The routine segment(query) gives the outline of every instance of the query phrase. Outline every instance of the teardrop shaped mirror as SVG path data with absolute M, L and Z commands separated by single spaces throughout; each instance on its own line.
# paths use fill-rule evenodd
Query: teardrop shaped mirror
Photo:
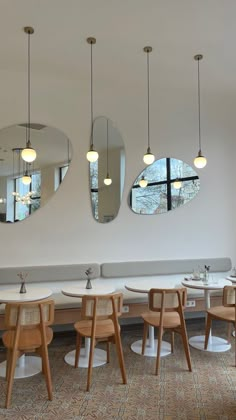
M 34 123 L 30 124 L 31 143 L 36 153 L 36 159 L 30 163 L 23 160 L 22 155 L 22 151 L 25 147 L 26 141 L 26 131 L 29 125 L 23 122 L 22 124 L 14 125 L 0 130 L 0 221 L 10 223 L 20 221 L 30 216 L 41 207 L 45 205 L 61 184 L 68 169 L 71 159 L 71 145 L 69 140 L 64 133 L 57 129 L 42 124 Z
M 200 187 L 200 181 L 196 172 L 186 163 L 180 160 L 173 158 L 162 158 L 145 168 L 136 179 L 134 182 L 129 195 L 129 201 L 130 207 L 134 213 L 148 215 L 164 213 L 177 208 L 187 203 L 195 197 L 199 191 Z
M 93 138 L 94 146 L 99 155 L 98 160 L 89 164 L 90 187 L 92 211 L 94 219 L 100 223 L 106 223 L 115 219 L 119 211 L 123 192 L 125 175 L 125 154 L 124 143 L 120 133 L 111 120 L 106 117 L 102 116 L 95 119 L 93 125 Z

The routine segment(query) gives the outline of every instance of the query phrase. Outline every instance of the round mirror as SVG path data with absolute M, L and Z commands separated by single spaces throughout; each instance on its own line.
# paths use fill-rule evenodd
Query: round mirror
M 46 203 L 58 188 L 66 173 L 71 159 L 71 148 L 69 140 L 62 132 L 57 129 L 40 124 L 30 123 L 30 133 L 31 143 L 37 154 L 34 162 L 30 163 L 25 162 L 22 158 L 22 151 L 25 147 L 26 143 L 26 132 L 28 129 L 28 124 L 24 123 L 5 128 L 0 131 L 0 221 L 8 223 L 16 222 L 27 218 Z
M 123 193 L 125 173 L 125 155 L 123 139 L 111 120 L 105 117 L 99 117 L 94 120 L 93 127 L 93 140 L 94 146 L 99 155 L 98 161 L 89 164 L 90 180 L 90 186 L 92 210 L 95 220 L 101 223 L 106 223 L 112 221 L 118 214 Z
M 154 163 L 145 168 L 135 180 L 131 189 L 129 197 L 131 210 L 132 209 L 135 213 L 148 215 L 155 214 L 160 214 L 177 208 L 185 204 L 194 198 L 199 191 L 200 187 L 200 181 L 196 172 L 186 163 L 180 160 L 172 158 L 164 158 L 155 161 Z

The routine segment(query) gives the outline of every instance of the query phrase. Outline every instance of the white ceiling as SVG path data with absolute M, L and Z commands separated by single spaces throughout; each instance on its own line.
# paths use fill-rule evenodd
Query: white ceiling
M 32 37 L 31 47 L 32 75 L 37 72 L 49 75 L 55 78 L 87 80 L 89 69 L 90 48 L 86 41 L 87 36 L 95 36 L 98 42 L 94 48 L 94 81 L 111 79 L 117 84 L 143 84 L 146 70 L 146 58 L 142 50 L 145 45 L 152 45 L 153 51 L 150 60 L 151 83 L 161 87 L 188 88 L 196 82 L 196 63 L 193 59 L 194 54 L 201 53 L 205 56 L 201 64 L 201 76 L 203 88 L 230 92 L 235 91 L 236 81 L 236 57 L 234 44 L 236 37 L 236 0 L 230 0 L 49 0 L 0 0 L 0 70 L 26 72 L 27 48 L 27 38 L 23 31 L 24 26 L 29 25 L 35 27 L 35 33 Z

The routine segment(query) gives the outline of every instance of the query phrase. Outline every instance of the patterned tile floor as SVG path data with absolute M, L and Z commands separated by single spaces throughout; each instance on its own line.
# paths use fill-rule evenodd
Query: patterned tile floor
M 92 384 L 90 393 L 85 392 L 87 369 L 75 369 L 64 362 L 64 355 L 75 347 L 75 335 L 71 333 L 56 334 L 50 348 L 50 359 L 53 384 L 53 401 L 48 402 L 45 383 L 41 374 L 25 379 L 14 380 L 11 408 L 7 410 L 3 408 L 4 404 L 6 384 L 4 379 L 0 377 L 0 419 L 29 420 L 33 419 L 82 420 L 98 419 L 103 420 L 174 420 L 178 419 L 185 420 L 230 420 L 236 420 L 236 373 L 233 337 L 231 339 L 233 344 L 231 350 L 223 353 L 215 353 L 205 352 L 190 348 L 193 368 L 193 373 L 188 372 L 180 338 L 176 337 L 174 354 L 161 359 L 161 369 L 158 377 L 154 375 L 154 368 L 155 358 L 143 357 L 132 352 L 130 346 L 132 342 L 142 337 L 142 326 L 136 326 L 122 327 L 122 337 L 128 381 L 128 385 L 122 385 L 115 351 L 112 347 L 110 364 L 99 367 L 93 369 Z M 188 337 L 204 333 L 204 320 L 187 320 Z M 226 328 L 224 324 L 217 323 L 213 325 L 215 335 L 226 336 Z M 5 350 L 0 351 L 0 361 L 5 360 Z M 170 340 L 167 332 L 165 339 Z

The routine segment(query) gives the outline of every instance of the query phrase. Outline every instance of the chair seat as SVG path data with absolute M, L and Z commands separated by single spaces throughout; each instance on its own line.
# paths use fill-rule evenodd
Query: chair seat
M 163 328 L 176 328 L 181 325 L 179 314 L 176 312 L 166 312 L 164 313 L 163 324 Z M 156 312 L 152 312 L 151 311 L 144 313 L 141 315 L 145 322 L 149 324 L 154 327 L 159 327 L 160 323 L 160 313 Z
M 113 336 L 115 333 L 114 326 L 112 320 L 108 319 L 104 320 L 98 320 L 96 324 L 95 336 L 97 339 L 101 338 L 105 338 Z M 77 332 L 81 335 L 85 337 L 91 337 L 92 329 L 92 320 L 82 320 L 74 324 L 74 326 Z
M 26 351 L 31 349 L 32 348 L 38 348 L 42 345 L 42 341 L 41 337 L 40 330 L 36 328 L 32 329 L 26 329 L 21 332 L 18 344 L 18 349 Z M 2 337 L 3 342 L 6 348 L 11 349 L 13 348 L 15 333 L 15 331 L 11 330 L 9 330 L 4 333 Z M 53 331 L 50 327 L 46 327 L 45 329 L 46 335 L 46 344 L 48 345 L 52 341 L 53 335 Z
M 217 306 L 219 307 L 214 307 L 209 309 L 207 312 L 211 315 L 220 320 L 225 320 L 230 322 L 230 321 L 234 322 L 235 320 L 235 308 L 233 307 Z

